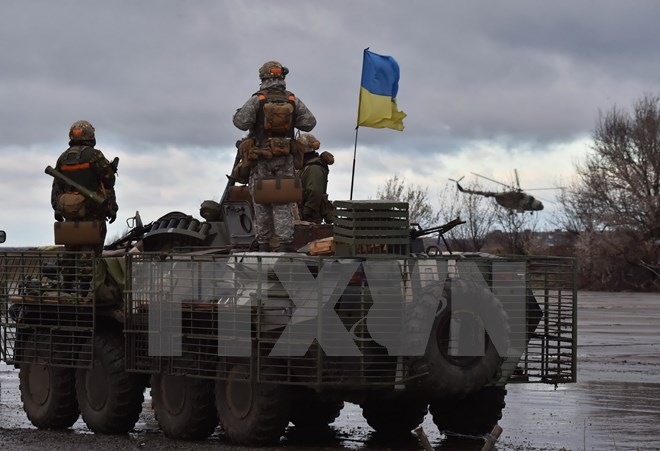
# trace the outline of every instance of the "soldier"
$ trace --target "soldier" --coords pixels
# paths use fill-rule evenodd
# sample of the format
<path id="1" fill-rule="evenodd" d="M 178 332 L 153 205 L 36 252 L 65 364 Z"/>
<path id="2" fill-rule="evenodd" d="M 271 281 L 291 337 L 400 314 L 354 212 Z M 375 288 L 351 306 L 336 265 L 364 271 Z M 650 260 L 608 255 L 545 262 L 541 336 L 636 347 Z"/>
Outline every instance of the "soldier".
<path id="1" fill-rule="evenodd" d="M 305 221 L 313 222 L 319 224 L 324 222 L 331 225 L 333 221 L 333 209 L 332 205 L 328 199 L 327 188 L 329 169 L 329 165 L 334 164 L 334 156 L 330 153 L 325 151 L 320 154 L 316 151 L 320 148 L 320 142 L 311 134 L 303 134 L 298 139 L 304 148 L 303 163 L 303 167 L 298 173 L 298 177 L 301 179 L 303 191 L 302 201 L 298 207 L 301 219 Z"/>
<path id="2" fill-rule="evenodd" d="M 241 144 L 243 163 L 251 166 L 249 185 L 253 196 L 255 180 L 273 177 L 294 176 L 294 154 L 297 148 L 294 141 L 294 130 L 311 131 L 316 124 L 316 119 L 303 102 L 292 93 L 286 90 L 285 78 L 289 70 L 276 61 L 267 61 L 259 70 L 260 90 L 251 96 L 247 101 L 233 116 L 233 124 L 241 130 L 249 131 L 248 137 Z M 294 230 L 293 216 L 290 204 L 255 204 L 255 229 L 260 252 L 270 250 L 270 241 L 274 234 L 279 238 L 281 251 L 289 252 L 295 250 L 292 243 Z"/>
<path id="3" fill-rule="evenodd" d="M 66 220 L 97 220 L 103 222 L 102 232 L 103 238 L 106 232 L 105 223 L 106 217 L 111 224 L 116 218 L 118 208 L 115 195 L 115 169 L 100 150 L 93 148 L 96 144 L 95 129 L 89 121 L 81 120 L 73 123 L 69 132 L 69 148 L 61 154 L 57 161 L 55 169 L 91 191 L 98 193 L 108 201 L 101 206 L 81 196 L 74 188 L 57 178 L 53 180 L 51 195 L 51 204 L 55 212 L 55 219 L 59 222 Z M 93 249 L 96 256 L 102 252 L 103 243 Z"/>

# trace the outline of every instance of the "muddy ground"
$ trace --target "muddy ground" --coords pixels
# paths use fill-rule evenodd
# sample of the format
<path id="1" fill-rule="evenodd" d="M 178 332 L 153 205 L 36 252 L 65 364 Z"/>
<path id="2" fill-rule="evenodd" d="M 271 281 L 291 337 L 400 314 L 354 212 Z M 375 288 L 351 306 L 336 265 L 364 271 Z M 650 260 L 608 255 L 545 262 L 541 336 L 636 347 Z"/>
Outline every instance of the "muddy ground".
<path id="1" fill-rule="evenodd" d="M 503 431 L 497 446 L 497 450 L 595 450 L 660 449 L 660 294 L 647 294 L 579 292 L 578 361 L 578 382 L 557 387 L 542 385 L 517 385 L 508 387 L 507 405 L 500 423 Z M 228 445 L 220 430 L 203 443 L 175 442 L 164 437 L 159 431 L 147 398 L 139 423 L 131 434 L 119 438 L 91 434 L 80 419 L 69 432 L 38 431 L 30 424 L 22 410 L 18 388 L 18 372 L 0 363 L 0 449 L 24 450 L 33 449 L 65 450 L 72 449 L 95 449 L 106 450 L 129 449 L 178 450 L 191 449 L 247 449 Z M 291 427 L 277 450 L 306 450 L 311 449 L 350 450 L 422 449 L 414 436 L 404 443 L 382 443 L 362 418 L 359 407 L 348 404 L 327 435 L 310 437 Z M 483 438 L 445 437 L 438 432 L 429 414 L 423 426 L 435 450 L 481 450 Z"/>

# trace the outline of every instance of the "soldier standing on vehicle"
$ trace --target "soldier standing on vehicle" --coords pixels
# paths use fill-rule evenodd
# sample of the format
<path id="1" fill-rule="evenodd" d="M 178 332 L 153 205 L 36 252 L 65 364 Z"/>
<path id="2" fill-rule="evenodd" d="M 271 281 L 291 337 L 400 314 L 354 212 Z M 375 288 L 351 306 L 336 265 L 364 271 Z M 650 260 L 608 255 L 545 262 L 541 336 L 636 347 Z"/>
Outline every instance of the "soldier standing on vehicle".
<path id="1" fill-rule="evenodd" d="M 58 178 L 54 178 L 51 193 L 51 202 L 55 218 L 59 222 L 67 220 L 83 221 L 96 220 L 102 222 L 102 234 L 104 238 L 106 232 L 105 223 L 106 217 L 111 224 L 116 218 L 118 208 L 114 189 L 116 169 L 111 164 L 100 150 L 96 149 L 95 129 L 89 121 L 81 120 L 73 123 L 69 132 L 69 148 L 61 154 L 57 161 L 55 169 L 75 182 L 107 199 L 102 206 L 87 199 L 74 188 Z M 102 243 L 94 248 L 94 253 L 99 256 L 103 247 Z"/>
<path id="2" fill-rule="evenodd" d="M 329 169 L 329 165 L 334 164 L 334 156 L 329 152 L 325 151 L 320 154 L 316 151 L 320 148 L 320 143 L 313 134 L 303 134 L 297 139 L 304 146 L 303 164 L 303 168 L 298 171 L 298 176 L 301 180 L 302 184 L 303 192 L 302 202 L 299 204 L 298 209 L 302 220 L 319 224 L 323 222 L 331 225 L 333 221 L 333 208 L 332 203 L 328 200 L 327 189 Z"/>
<path id="3" fill-rule="evenodd" d="M 276 61 L 267 61 L 259 70 L 260 90 L 251 96 L 247 101 L 233 116 L 233 124 L 241 130 L 249 131 L 248 137 L 241 143 L 243 163 L 251 167 L 249 186 L 254 197 L 255 181 L 261 179 L 286 176 L 294 177 L 294 157 L 297 151 L 294 134 L 296 128 L 303 131 L 311 131 L 317 123 L 315 117 L 300 99 L 286 89 L 285 78 L 289 70 Z M 263 204 L 255 203 L 255 229 L 260 251 L 269 251 L 271 238 L 275 235 L 279 238 L 280 250 L 286 252 L 294 251 L 293 242 L 294 225 L 291 204 Z"/>

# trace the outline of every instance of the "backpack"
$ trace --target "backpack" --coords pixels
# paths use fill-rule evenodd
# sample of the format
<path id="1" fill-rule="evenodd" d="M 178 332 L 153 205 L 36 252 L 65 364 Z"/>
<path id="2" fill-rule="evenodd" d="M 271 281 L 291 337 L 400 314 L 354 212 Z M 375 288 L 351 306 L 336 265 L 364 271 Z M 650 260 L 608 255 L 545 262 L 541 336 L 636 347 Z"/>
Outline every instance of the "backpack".
<path id="1" fill-rule="evenodd" d="M 87 214 L 85 197 L 81 194 L 77 192 L 71 192 L 67 193 L 64 193 L 58 196 L 57 201 L 57 206 L 56 211 L 63 215 L 67 219 L 73 220 L 85 218 Z"/>
<path id="2" fill-rule="evenodd" d="M 257 93 L 263 115 L 263 130 L 267 136 L 292 136 L 293 134 L 295 119 L 294 115 L 295 111 L 295 97 L 292 92 L 285 91 L 283 92 L 262 90 Z"/>

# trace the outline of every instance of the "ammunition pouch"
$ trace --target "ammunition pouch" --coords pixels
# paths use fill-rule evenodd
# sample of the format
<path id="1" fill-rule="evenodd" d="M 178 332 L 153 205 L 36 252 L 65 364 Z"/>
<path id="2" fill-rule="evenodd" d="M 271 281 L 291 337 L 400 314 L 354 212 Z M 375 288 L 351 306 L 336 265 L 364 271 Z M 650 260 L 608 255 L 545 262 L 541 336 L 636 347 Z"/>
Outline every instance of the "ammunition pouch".
<path id="1" fill-rule="evenodd" d="M 84 196 L 76 191 L 71 193 L 65 193 L 60 195 L 57 199 L 57 212 L 62 214 L 67 219 L 81 219 L 85 217 L 87 213 L 86 206 L 86 200 Z"/>
<path id="2" fill-rule="evenodd" d="M 299 178 L 293 177 L 278 177 L 274 178 L 266 178 L 253 180 L 253 192 L 254 202 L 260 204 L 275 204 L 298 203 L 302 201 L 302 184 Z"/>
<path id="3" fill-rule="evenodd" d="M 239 151 L 241 155 L 241 159 L 239 165 L 241 169 L 245 169 L 255 167 L 257 158 L 250 158 L 250 152 L 254 149 L 256 149 L 256 143 L 254 138 L 247 138 L 242 140 L 238 147 Z"/>
<path id="4" fill-rule="evenodd" d="M 266 149 L 260 149 L 254 148 L 249 150 L 248 157 L 249 160 L 254 162 L 252 167 L 256 165 L 256 161 L 260 159 L 270 160 L 273 158 L 273 154 L 270 150 Z"/>
<path id="5" fill-rule="evenodd" d="M 291 139 L 283 137 L 271 137 L 268 141 L 268 145 L 273 156 L 288 156 L 291 152 Z"/>

